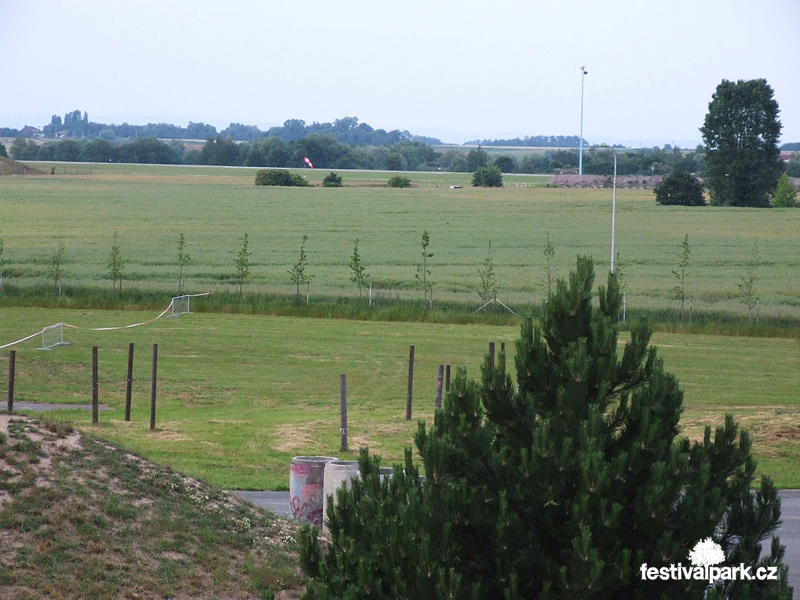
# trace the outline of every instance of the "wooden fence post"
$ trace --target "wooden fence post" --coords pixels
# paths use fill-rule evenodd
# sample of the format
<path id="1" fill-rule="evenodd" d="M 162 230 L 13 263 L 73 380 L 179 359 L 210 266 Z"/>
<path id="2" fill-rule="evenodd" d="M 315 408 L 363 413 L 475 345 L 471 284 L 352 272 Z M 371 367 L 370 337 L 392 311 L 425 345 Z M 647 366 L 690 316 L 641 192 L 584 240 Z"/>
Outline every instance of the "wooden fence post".
<path id="1" fill-rule="evenodd" d="M 98 347 L 93 345 L 92 350 L 92 424 L 94 425 L 98 424 L 99 419 L 98 410 L 99 395 L 98 384 Z"/>
<path id="2" fill-rule="evenodd" d="M 13 412 L 14 394 L 15 363 L 16 352 L 15 350 L 11 350 L 9 354 L 9 370 L 7 408 L 9 413 Z"/>
<path id="3" fill-rule="evenodd" d="M 347 434 L 347 409 L 346 386 L 346 374 L 340 374 L 340 406 L 341 418 L 340 422 L 341 446 L 341 451 L 345 453 L 348 449 Z"/>
<path id="4" fill-rule="evenodd" d="M 151 398 L 150 421 L 150 430 L 155 430 L 156 406 L 156 394 L 157 372 L 157 353 L 158 345 L 154 343 L 153 348 L 152 370 L 151 391 Z"/>
<path id="5" fill-rule="evenodd" d="M 438 369 L 437 384 L 437 388 L 435 406 L 435 410 L 441 410 L 442 406 L 442 393 L 444 373 L 444 365 L 439 365 Z"/>
<path id="6" fill-rule="evenodd" d="M 445 392 L 449 393 L 450 389 L 451 373 L 451 365 L 447 363 L 446 367 Z"/>
<path id="7" fill-rule="evenodd" d="M 129 343 L 128 364 L 126 390 L 125 417 L 124 420 L 130 422 L 132 387 L 134 351 L 134 343 Z"/>
<path id="8" fill-rule="evenodd" d="M 490 341 L 489 345 L 490 363 L 491 367 L 494 367 L 495 363 L 495 343 Z"/>
<path id="9" fill-rule="evenodd" d="M 406 420 L 411 420 L 412 410 L 413 377 L 414 358 L 415 346 L 411 344 L 409 354 L 408 386 L 407 399 Z"/>

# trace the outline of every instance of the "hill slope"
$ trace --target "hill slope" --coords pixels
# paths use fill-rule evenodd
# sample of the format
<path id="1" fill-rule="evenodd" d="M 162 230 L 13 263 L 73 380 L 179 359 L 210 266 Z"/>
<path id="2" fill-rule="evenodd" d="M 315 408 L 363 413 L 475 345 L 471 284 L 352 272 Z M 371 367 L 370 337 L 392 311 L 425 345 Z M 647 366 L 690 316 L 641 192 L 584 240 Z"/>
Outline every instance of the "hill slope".
<path id="1" fill-rule="evenodd" d="M 0 156 L 0 175 L 41 175 L 45 173 L 40 170 L 18 162 L 11 159 Z"/>
<path id="2" fill-rule="evenodd" d="M 64 423 L 0 414 L 0 597 L 7 600 L 44 597 L 53 598 L 270 598 L 272 589 L 284 590 L 277 597 L 294 597 L 301 587 L 294 526 L 235 497 L 153 464 L 92 437 L 83 436 Z"/>

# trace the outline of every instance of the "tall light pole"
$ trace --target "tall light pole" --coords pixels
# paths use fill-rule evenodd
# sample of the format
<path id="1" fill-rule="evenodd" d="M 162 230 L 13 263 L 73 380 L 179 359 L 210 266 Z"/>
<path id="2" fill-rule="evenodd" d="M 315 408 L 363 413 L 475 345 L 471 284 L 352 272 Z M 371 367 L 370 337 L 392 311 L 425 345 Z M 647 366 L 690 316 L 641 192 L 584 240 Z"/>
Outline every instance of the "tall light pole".
<path id="1" fill-rule="evenodd" d="M 610 272 L 614 275 L 615 247 L 615 223 L 616 201 L 616 190 L 617 168 L 617 159 L 615 150 L 612 146 L 611 149 L 613 154 L 614 162 L 613 189 L 612 196 L 612 217 L 611 240 L 611 261 Z"/>
<path id="2" fill-rule="evenodd" d="M 581 98 L 581 115 L 580 128 L 579 151 L 579 175 L 582 175 L 582 163 L 583 141 L 583 110 L 584 88 L 584 83 L 585 75 L 589 73 L 586 71 L 584 66 L 581 66 L 580 69 L 582 73 Z"/>

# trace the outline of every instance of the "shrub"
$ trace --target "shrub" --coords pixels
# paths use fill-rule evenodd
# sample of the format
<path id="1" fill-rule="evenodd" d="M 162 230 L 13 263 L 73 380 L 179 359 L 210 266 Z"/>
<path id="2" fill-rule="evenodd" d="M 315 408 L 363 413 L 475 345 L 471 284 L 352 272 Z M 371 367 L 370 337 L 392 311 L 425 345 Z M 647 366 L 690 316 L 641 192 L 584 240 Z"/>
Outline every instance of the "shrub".
<path id="1" fill-rule="evenodd" d="M 479 168 L 475 171 L 473 175 L 472 185 L 475 187 L 503 187 L 502 174 L 500 168 L 495 165 L 490 165 Z"/>
<path id="2" fill-rule="evenodd" d="M 780 177 L 778 181 L 777 187 L 772 199 L 772 206 L 777 207 L 797 207 L 797 192 L 790 180 L 787 173 L 783 173 Z"/>
<path id="3" fill-rule="evenodd" d="M 393 188 L 406 188 L 411 187 L 411 181 L 408 177 L 401 175 L 393 175 L 387 182 L 387 186 Z"/>
<path id="4" fill-rule="evenodd" d="M 508 372 L 504 351 L 495 362 L 487 355 L 480 382 L 469 380 L 462 368 L 430 430 L 421 422 L 414 442 L 425 469 L 423 481 L 407 449 L 405 464 L 395 466 L 392 478 L 381 481 L 378 458 L 363 450 L 359 461 L 362 479 L 337 492 L 338 506 L 329 505 L 329 538 L 324 552 L 313 528 L 301 527 L 301 566 L 311 578 L 308 598 L 364 600 L 371 598 L 503 598 L 508 599 L 587 598 L 791 598 L 786 567 L 780 564 L 784 550 L 776 537 L 762 556 L 761 541 L 774 532 L 780 520 L 780 498 L 767 476 L 757 487 L 750 439 L 729 414 L 713 434 L 709 425 L 701 442 L 679 437 L 683 392 L 650 343 L 651 330 L 643 320 L 631 328 L 629 341 L 620 348 L 616 323 L 622 297 L 613 273 L 594 301 L 592 260 L 581 256 L 567 281 L 559 280 L 538 328 L 527 318 L 516 348 L 516 383 Z M 776 581 L 729 581 L 710 586 L 708 580 L 642 580 L 641 568 L 690 564 L 690 549 L 711 536 L 724 555 L 721 566 L 776 567 Z"/>
<path id="5" fill-rule="evenodd" d="M 342 187 L 342 177 L 338 175 L 334 172 L 330 172 L 323 180 L 322 185 L 325 187 Z"/>
<path id="6" fill-rule="evenodd" d="M 290 186 L 305 187 L 309 186 L 308 181 L 300 175 L 284 169 L 263 169 L 256 172 L 255 185 L 268 186 Z"/>
<path id="7" fill-rule="evenodd" d="M 653 190 L 656 197 L 656 202 L 662 205 L 703 206 L 706 204 L 703 192 L 703 186 L 696 177 L 685 171 L 676 169 L 664 178 L 661 183 L 655 186 Z"/>

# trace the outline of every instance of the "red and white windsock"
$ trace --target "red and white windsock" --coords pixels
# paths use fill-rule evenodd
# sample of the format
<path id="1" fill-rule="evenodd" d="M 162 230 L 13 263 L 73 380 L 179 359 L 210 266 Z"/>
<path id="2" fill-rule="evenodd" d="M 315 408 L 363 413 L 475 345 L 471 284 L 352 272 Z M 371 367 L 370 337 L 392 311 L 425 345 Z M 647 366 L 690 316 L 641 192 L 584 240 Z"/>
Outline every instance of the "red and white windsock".
<path id="1" fill-rule="evenodd" d="M 312 163 L 308 157 L 304 157 L 304 161 L 309 167 L 313 169 L 314 168 Z"/>

